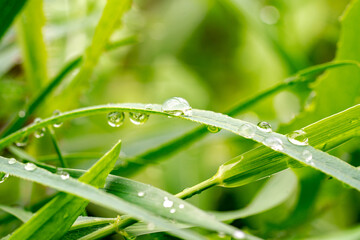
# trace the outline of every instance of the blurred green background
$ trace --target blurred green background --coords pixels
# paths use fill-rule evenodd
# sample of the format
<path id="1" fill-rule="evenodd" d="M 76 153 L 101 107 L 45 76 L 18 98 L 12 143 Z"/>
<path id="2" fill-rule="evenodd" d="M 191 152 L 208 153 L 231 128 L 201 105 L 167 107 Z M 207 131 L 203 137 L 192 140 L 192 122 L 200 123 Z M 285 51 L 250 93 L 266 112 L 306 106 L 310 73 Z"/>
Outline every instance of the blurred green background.
<path id="1" fill-rule="evenodd" d="M 302 69 L 314 65 L 330 61 L 334 58 L 340 29 L 339 19 L 349 1 L 317 0 L 270 1 L 260 0 L 219 1 L 213 0 L 158 0 L 154 1 L 136 0 L 113 35 L 113 41 L 134 35 L 138 42 L 103 54 L 92 75 L 80 90 L 80 96 L 75 98 L 69 93 L 80 89 L 67 89 L 66 85 L 77 72 L 70 74 L 66 81 L 49 97 L 37 111 L 34 116 L 44 118 L 50 116 L 54 110 L 66 111 L 71 109 L 99 104 L 128 102 L 161 103 L 173 96 L 183 97 L 195 108 L 223 112 Z M 285 224 L 296 204 L 296 196 L 269 212 L 234 222 L 237 226 L 256 230 L 258 236 L 269 238 L 287 238 L 319 234 L 354 226 L 360 222 L 360 194 L 334 180 L 326 179 L 310 181 L 317 173 L 312 170 L 298 170 L 300 178 L 307 179 L 316 190 L 309 193 L 310 204 L 304 214 L 293 218 L 295 222 Z M 107 123 L 106 114 L 66 122 L 56 132 L 62 153 L 92 153 L 99 155 L 105 152 L 119 139 L 123 140 L 122 156 L 134 156 L 159 145 L 193 128 L 196 124 L 158 116 L 151 116 L 148 122 L 141 126 L 135 126 L 127 119 L 121 128 L 112 128 Z M 135 175 L 134 179 L 151 184 L 172 193 L 176 193 L 213 175 L 222 163 L 254 147 L 256 143 L 222 131 L 210 135 L 157 165 L 153 165 Z M 52 77 L 70 60 L 82 54 L 91 41 L 97 23 L 106 2 L 91 0 L 45 0 L 43 4 L 44 20 L 43 35 L 45 39 L 47 76 Z M 23 63 L 20 29 L 13 26 L 2 39 L 0 46 L 0 127 L 5 126 L 40 89 L 27 80 Z M 310 108 L 315 95 L 310 86 L 299 85 L 265 99 L 237 117 L 251 122 L 268 121 L 275 130 L 281 125 L 289 124 L 304 109 Z M 230 210 L 242 208 L 248 203 L 264 181 L 260 181 L 234 189 L 213 188 L 189 200 L 203 209 L 216 210 Z M 50 189 L 11 177 L 0 186 L 0 203 L 29 207 L 55 192 Z M 49 135 L 41 139 L 31 138 L 26 148 L 27 152 L 40 159 L 55 154 Z M 338 156 L 359 166 L 359 141 L 354 141 L 332 152 Z M 0 213 L 1 222 L 0 235 L 4 235 L 15 226 L 11 220 L 8 224 L 4 214 Z M 74 168 L 88 168 L 97 158 L 68 162 Z M 105 216 L 115 215 L 91 204 L 88 208 L 89 214 Z"/>

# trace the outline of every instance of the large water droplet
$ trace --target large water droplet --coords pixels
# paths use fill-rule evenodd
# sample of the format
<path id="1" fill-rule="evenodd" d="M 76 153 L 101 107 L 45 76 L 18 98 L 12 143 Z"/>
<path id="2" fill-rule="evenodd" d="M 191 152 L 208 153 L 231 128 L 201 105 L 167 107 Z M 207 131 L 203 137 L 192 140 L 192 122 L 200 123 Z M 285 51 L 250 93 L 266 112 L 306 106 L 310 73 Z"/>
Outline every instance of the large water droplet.
<path id="1" fill-rule="evenodd" d="M 7 173 L 0 173 L 0 183 L 3 183 L 9 176 L 9 174 Z"/>
<path id="2" fill-rule="evenodd" d="M 110 112 L 107 117 L 108 119 L 108 124 L 113 127 L 119 127 L 124 124 L 125 114 L 123 112 L 119 112 L 115 111 L 116 112 Z"/>
<path id="3" fill-rule="evenodd" d="M 64 171 L 60 171 L 59 173 L 60 177 L 62 180 L 66 180 L 70 178 L 70 174 L 69 173 Z"/>
<path id="4" fill-rule="evenodd" d="M 241 239 L 245 238 L 245 233 L 239 230 L 236 230 L 233 235 L 234 238 L 237 239 Z"/>
<path id="5" fill-rule="evenodd" d="M 282 141 L 278 138 L 274 137 L 269 137 L 265 139 L 264 144 L 269 147 L 273 149 L 274 150 L 278 151 L 282 151 L 283 149 L 283 145 Z"/>
<path id="6" fill-rule="evenodd" d="M 306 133 L 302 130 L 297 130 L 295 131 L 288 134 L 287 133 L 287 137 L 289 141 L 290 142 L 296 145 L 303 146 L 308 145 L 308 138 L 306 137 Z"/>
<path id="7" fill-rule="evenodd" d="M 312 155 L 310 151 L 308 150 L 304 150 L 302 153 L 302 159 L 306 161 L 304 162 L 311 163 L 312 161 Z"/>
<path id="8" fill-rule="evenodd" d="M 36 169 L 36 165 L 32 163 L 26 163 L 24 167 L 26 169 L 24 170 L 30 171 L 34 171 Z"/>
<path id="9" fill-rule="evenodd" d="M 28 136 L 24 136 L 22 137 L 18 140 L 15 142 L 15 145 L 19 147 L 23 147 L 27 145 L 28 141 Z"/>
<path id="10" fill-rule="evenodd" d="M 271 126 L 268 122 L 262 121 L 258 123 L 257 126 L 258 129 L 264 132 L 270 132 L 272 131 L 272 127 Z"/>
<path id="11" fill-rule="evenodd" d="M 170 214 L 171 212 L 172 214 L 176 212 L 176 210 L 177 209 L 173 208 L 170 210 Z"/>
<path id="12" fill-rule="evenodd" d="M 145 192 L 141 192 L 143 191 L 137 193 L 139 194 L 136 194 L 140 197 L 144 197 L 145 196 Z"/>
<path id="13" fill-rule="evenodd" d="M 246 123 L 241 126 L 240 126 L 238 130 L 242 135 L 243 136 L 246 138 L 253 138 L 255 135 L 255 127 L 253 125 Z"/>
<path id="14" fill-rule="evenodd" d="M 40 138 L 44 136 L 46 129 L 42 127 L 42 128 L 37 129 L 36 131 L 35 129 L 34 135 L 36 138 Z M 35 124 L 37 124 L 41 122 L 43 120 L 40 118 L 36 118 L 34 121 Z"/>
<path id="15" fill-rule="evenodd" d="M 148 114 L 135 112 L 130 112 L 129 115 L 130 120 L 133 124 L 137 125 L 141 125 L 145 123 L 148 120 L 149 116 Z"/>
<path id="16" fill-rule="evenodd" d="M 215 126 L 209 125 L 208 124 L 207 129 L 208 131 L 212 133 L 216 133 L 220 131 L 222 129 Z"/>
<path id="17" fill-rule="evenodd" d="M 174 97 L 165 101 L 162 106 L 161 109 L 163 112 L 177 116 L 183 115 L 187 116 L 191 116 L 192 114 L 192 109 L 188 102 L 184 99 L 179 97 Z"/>
<path id="18" fill-rule="evenodd" d="M 8 160 L 8 164 L 11 165 L 15 164 L 17 161 L 15 158 L 11 158 Z"/>
<path id="19" fill-rule="evenodd" d="M 53 127 L 58 128 L 62 126 L 63 124 L 63 122 L 57 122 L 53 124 Z M 62 113 L 58 110 L 56 110 L 53 112 L 53 116 L 56 117 L 60 115 Z"/>
<path id="20" fill-rule="evenodd" d="M 171 208 L 173 205 L 173 201 L 169 200 L 168 197 L 164 197 L 163 207 L 164 206 L 166 208 Z"/>

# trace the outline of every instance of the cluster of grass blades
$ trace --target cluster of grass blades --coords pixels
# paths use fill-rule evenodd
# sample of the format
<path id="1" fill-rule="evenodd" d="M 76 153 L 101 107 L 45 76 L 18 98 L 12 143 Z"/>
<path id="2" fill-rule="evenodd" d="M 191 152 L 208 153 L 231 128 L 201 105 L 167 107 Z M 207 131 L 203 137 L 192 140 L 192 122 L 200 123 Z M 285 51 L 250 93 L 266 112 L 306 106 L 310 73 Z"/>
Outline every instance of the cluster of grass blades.
<path id="1" fill-rule="evenodd" d="M 31 123 L 26 125 L 49 96 L 62 84 L 65 92 L 69 89 L 81 89 L 66 96 L 71 99 L 77 99 L 104 51 L 111 50 L 137 43 L 137 38 L 133 36 L 113 42 L 109 40 L 118 22 L 133 3 L 129 0 L 108 0 L 96 28 L 92 42 L 83 55 L 76 58 L 66 64 L 53 79 L 47 80 L 46 57 L 42 52 L 34 52 L 31 45 L 44 50 L 45 46 L 41 32 L 41 15 L 36 15 L 36 2 L 21 1 L 6 5 L 2 18 L 6 19 L 0 27 L 0 39 L 20 12 L 22 18 L 17 23 L 21 38 L 24 63 L 32 88 L 41 88 L 23 109 L 0 133 L 0 162 L 1 182 L 5 181 L 10 175 L 57 190 L 50 198 L 41 203 L 35 212 L 23 208 L 0 205 L 1 210 L 20 220 L 23 224 L 1 239 L 100 239 L 115 233 L 126 239 L 164 232 L 169 235 L 184 239 L 214 239 L 228 237 L 235 239 L 260 239 L 255 232 L 233 226 L 233 221 L 268 211 L 284 203 L 294 195 L 299 184 L 295 173 L 297 168 L 313 169 L 339 181 L 350 188 L 360 191 L 360 169 L 333 155 L 327 153 L 344 143 L 360 136 L 360 105 L 355 103 L 358 94 L 349 94 L 349 100 L 339 107 L 337 106 L 308 118 L 310 122 L 301 121 L 311 113 L 305 111 L 291 124 L 278 128 L 284 132 L 292 125 L 296 130 L 283 134 L 273 131 L 269 123 L 260 121 L 257 125 L 235 117 L 240 113 L 270 96 L 290 87 L 311 85 L 320 86 L 326 83 L 326 76 L 317 77 L 324 71 L 328 71 L 331 79 L 342 70 L 359 74 L 359 61 L 349 51 L 349 36 L 360 8 L 360 1 L 353 1 L 344 18 L 344 29 L 336 60 L 300 70 L 282 82 L 238 104 L 224 114 L 211 111 L 192 108 L 184 98 L 174 97 L 162 104 L 120 103 L 90 106 L 62 112 L 58 111 L 48 118 L 37 118 Z M 61 126 L 63 122 L 106 113 L 109 125 L 119 127 L 127 114 L 134 124 L 142 124 L 155 114 L 172 120 L 179 119 L 201 125 L 192 130 L 157 147 L 135 156 L 121 159 L 126 165 L 118 163 L 121 147 L 121 139 L 106 154 L 70 156 L 62 154 L 54 129 Z M 176 194 L 172 194 L 150 185 L 128 178 L 149 165 L 158 163 L 210 133 L 223 130 L 253 141 L 256 147 L 220 165 L 213 176 Z M 184 200 L 216 186 L 224 188 L 239 187 L 271 176 L 245 208 L 233 211 L 205 211 Z M 40 139 L 45 134 L 49 134 L 56 155 L 43 160 L 22 149 L 31 134 Z M 115 218 L 86 216 L 86 208 L 90 202 L 118 214 Z M 80 159 L 97 158 L 96 163 L 87 170 L 69 168 L 69 158 Z M 360 236 L 358 227 L 333 236 Z M 64 83 L 67 75 L 76 68 L 80 69 L 68 83 Z M 326 90 L 320 89 L 319 103 L 323 103 Z M 359 88 L 355 78 L 350 87 L 355 93 Z M 233 1 L 224 1 L 227 7 L 237 6 Z M 47 163 L 49 159 L 59 161 L 58 166 Z M 279 52 L 283 52 L 274 39 L 270 39 L 277 47 Z M 0 6 L 4 6 L 5 1 L 0 0 Z M 289 68 L 296 69 L 290 61 Z M 61 93 L 56 99 L 64 97 Z M 289 58 L 283 53 L 283 58 Z"/>

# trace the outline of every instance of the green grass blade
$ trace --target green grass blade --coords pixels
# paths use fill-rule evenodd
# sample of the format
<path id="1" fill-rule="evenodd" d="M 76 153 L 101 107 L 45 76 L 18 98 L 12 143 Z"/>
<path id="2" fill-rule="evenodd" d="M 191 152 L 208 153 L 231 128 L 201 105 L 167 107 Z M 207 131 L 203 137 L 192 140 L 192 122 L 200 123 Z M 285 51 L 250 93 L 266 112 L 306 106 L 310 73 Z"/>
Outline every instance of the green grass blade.
<path id="1" fill-rule="evenodd" d="M 12 207 L 4 205 L 0 205 L 0 209 L 14 216 L 23 222 L 27 222 L 32 216 L 34 214 L 30 212 L 20 208 L 16 207 Z"/>
<path id="2" fill-rule="evenodd" d="M 9 0 L 0 0 L 0 41 L 3 36 L 14 20 L 17 15 L 22 9 L 27 1 L 28 0 L 7 1 Z"/>
<path id="3" fill-rule="evenodd" d="M 65 168 L 69 166 L 68 165 L 66 161 L 63 157 L 59 146 L 57 142 L 55 132 L 52 126 L 48 126 L 47 129 L 50 135 L 51 140 L 53 144 L 55 150 L 57 154 L 58 159 L 60 163 L 61 167 Z"/>
<path id="4" fill-rule="evenodd" d="M 39 183 L 76 196 L 82 198 L 86 199 L 100 206 L 119 212 L 128 214 L 144 221 L 151 222 L 160 227 L 167 229 L 174 235 L 187 239 L 203 239 L 203 238 L 191 232 L 178 229 L 166 220 L 155 215 L 133 204 L 123 200 L 111 194 L 107 193 L 92 186 L 71 178 L 67 179 L 66 181 L 62 180 L 60 176 L 40 168 L 37 168 L 33 171 L 28 171 L 24 169 L 25 165 L 19 162 L 13 165 L 8 164 L 8 159 L 0 157 L 0 168 L 5 172 L 15 176 Z"/>
<path id="5" fill-rule="evenodd" d="M 33 91 L 36 92 L 47 82 L 47 54 L 44 39 L 42 32 L 42 28 L 45 23 L 45 17 L 43 11 L 43 0 L 33 0 L 28 2 L 19 18 L 19 21 L 17 25 L 17 30 L 23 57 L 23 62 L 25 69 L 26 80 Z"/>
<path id="6" fill-rule="evenodd" d="M 58 239 L 66 233 L 76 219 L 86 207 L 89 201 L 79 198 L 72 195 L 64 193 L 60 193 L 60 194 L 38 211 L 29 221 L 14 232 L 10 239 Z M 107 153 L 93 166 L 79 178 L 79 181 L 99 187 L 102 187 L 105 183 L 106 178 L 112 169 L 119 155 L 121 146 L 121 142 L 119 142 Z"/>
<path id="7" fill-rule="evenodd" d="M 251 139 L 266 146 L 266 139 L 275 138 L 282 142 L 282 148 L 275 151 L 284 154 L 305 164 L 313 167 L 348 184 L 356 189 L 360 189 L 359 170 L 339 159 L 326 153 L 316 149 L 311 146 L 301 146 L 290 143 L 286 136 L 273 132 L 265 132 L 259 129 L 253 124 L 218 113 L 202 110 L 192 109 L 192 116 L 173 116 L 179 118 L 217 127 L 234 133 L 244 137 L 248 137 L 246 132 L 240 130 L 244 126 L 249 126 L 253 131 L 254 136 L 251 136 Z M 58 116 L 54 116 L 37 123 L 35 123 L 12 134 L 0 140 L 0 149 L 10 144 L 18 139 L 31 133 L 37 129 L 59 121 L 113 111 L 133 111 L 165 115 L 170 115 L 161 111 L 161 105 L 154 104 L 152 109 L 147 109 L 145 104 L 134 104 L 128 103 L 126 104 L 110 104 L 84 108 L 64 113 Z M 332 142 L 325 141 L 328 139 L 321 138 L 322 144 L 327 143 L 329 147 L 332 144 L 340 144 L 336 141 L 344 141 L 358 134 L 360 127 L 359 123 L 360 121 L 359 117 L 360 105 L 357 105 L 344 112 L 339 114 L 341 122 L 346 121 L 342 128 L 337 127 L 335 140 Z M 232 175 L 236 175 L 240 169 L 228 171 L 239 164 L 241 160 L 237 159 L 221 167 L 216 177 L 218 181 L 223 182 L 228 179 L 234 179 Z M 306 149 L 312 156 L 313 161 L 310 163 L 304 160 L 303 153 Z M 349 120 L 341 117 L 346 114 L 357 113 Z M 317 124 L 317 132 L 323 128 L 328 129 L 328 125 L 324 125 L 321 129 Z M 306 130 L 314 128 L 311 124 Z M 310 142 L 311 145 L 318 146 L 314 142 Z M 348 130 L 347 134 L 342 133 L 346 130 Z"/>

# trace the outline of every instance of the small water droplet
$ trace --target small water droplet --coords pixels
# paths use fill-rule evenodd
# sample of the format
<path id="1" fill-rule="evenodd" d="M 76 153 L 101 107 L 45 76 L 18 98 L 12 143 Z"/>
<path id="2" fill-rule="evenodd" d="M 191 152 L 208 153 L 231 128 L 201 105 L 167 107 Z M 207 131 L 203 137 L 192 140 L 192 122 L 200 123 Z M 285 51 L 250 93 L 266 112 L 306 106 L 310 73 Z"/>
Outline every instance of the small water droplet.
<path id="1" fill-rule="evenodd" d="M 62 126 L 63 124 L 63 122 L 57 122 L 53 124 L 53 127 L 58 128 Z M 53 117 L 56 117 L 60 115 L 62 113 L 58 110 L 55 110 L 53 113 Z"/>
<path id="2" fill-rule="evenodd" d="M 302 130 L 297 130 L 295 131 L 288 134 L 287 133 L 287 137 L 289 141 L 290 142 L 296 145 L 303 146 L 308 145 L 308 138 L 306 137 L 306 133 Z"/>
<path id="3" fill-rule="evenodd" d="M 176 209 L 172 208 L 170 211 L 171 214 L 172 212 L 172 214 L 176 212 Z"/>
<path id="4" fill-rule="evenodd" d="M 222 129 L 215 126 L 209 125 L 208 124 L 207 129 L 208 131 L 212 133 L 216 133 L 220 131 Z"/>
<path id="5" fill-rule="evenodd" d="M 270 124 L 268 122 L 262 121 L 258 123 L 257 126 L 258 129 L 264 132 L 272 132 L 272 128 Z"/>
<path id="6" fill-rule="evenodd" d="M 15 142 L 15 145 L 19 147 L 23 147 L 27 145 L 28 141 L 28 136 L 24 136 L 22 137 L 18 140 Z"/>
<path id="7" fill-rule="evenodd" d="M 34 135 L 36 138 L 40 138 L 44 136 L 46 129 L 42 127 L 43 128 L 40 128 L 36 130 L 35 129 Z M 34 124 L 37 124 L 41 122 L 42 120 L 41 118 L 37 118 L 34 120 Z"/>
<path id="8" fill-rule="evenodd" d="M 153 223 L 148 223 L 147 225 L 147 229 L 150 230 L 154 230 L 155 228 L 155 224 Z"/>
<path id="9" fill-rule="evenodd" d="M 310 163 L 312 162 L 312 155 L 310 151 L 308 150 L 304 150 L 302 153 L 302 157 L 304 161 L 305 159 L 305 162 Z"/>
<path id="10" fill-rule="evenodd" d="M 161 109 L 163 112 L 177 116 L 183 115 L 188 116 L 192 116 L 192 109 L 188 102 L 184 99 L 179 97 L 174 97 L 165 101 L 162 106 Z"/>
<path id="11" fill-rule="evenodd" d="M 253 138 L 255 135 L 255 127 L 253 125 L 246 123 L 244 124 L 243 125 L 239 127 L 238 131 L 246 138 Z"/>
<path id="12" fill-rule="evenodd" d="M 8 160 L 8 164 L 11 165 L 15 164 L 17 161 L 15 158 L 11 158 Z"/>
<path id="13" fill-rule="evenodd" d="M 64 171 L 60 171 L 59 173 L 62 180 L 66 180 L 70 178 L 70 174 L 69 173 Z"/>
<path id="14" fill-rule="evenodd" d="M 145 109 L 150 110 L 152 110 L 153 109 L 153 105 L 151 104 L 146 104 L 145 107 Z"/>
<path id="15" fill-rule="evenodd" d="M 179 204 L 179 208 L 182 209 L 184 209 L 185 205 L 183 204 Z"/>
<path id="16" fill-rule="evenodd" d="M 21 118 L 24 118 L 26 115 L 26 111 L 22 110 L 18 112 L 18 116 Z"/>
<path id="17" fill-rule="evenodd" d="M 117 112 L 110 112 L 107 117 L 108 119 L 108 124 L 113 127 L 121 127 L 119 126 L 123 125 L 125 118 L 125 114 L 123 112 L 119 112 L 115 111 Z"/>
<path id="18" fill-rule="evenodd" d="M 26 163 L 24 167 L 26 169 L 24 170 L 30 171 L 34 171 L 36 169 L 36 165 L 32 163 L 28 163 L 30 162 Z"/>
<path id="19" fill-rule="evenodd" d="M 245 238 L 245 233 L 239 230 L 236 230 L 233 235 L 234 238 L 237 239 L 241 239 Z"/>
<path id="20" fill-rule="evenodd" d="M 9 176 L 9 174 L 7 173 L 0 173 L 0 183 L 3 183 Z"/>
<path id="21" fill-rule="evenodd" d="M 145 196 L 145 192 L 138 192 L 137 196 L 138 195 L 140 197 L 144 197 Z"/>
<path id="22" fill-rule="evenodd" d="M 171 208 L 173 205 L 173 201 L 169 200 L 168 197 L 164 197 L 163 207 L 164 206 L 166 208 Z"/>
<path id="23" fill-rule="evenodd" d="M 137 125 L 141 125 L 145 123 L 148 120 L 149 116 L 148 114 L 135 112 L 130 112 L 129 115 L 130 120 L 133 124 Z"/>
<path id="24" fill-rule="evenodd" d="M 282 141 L 278 138 L 274 137 L 269 137 L 265 139 L 264 144 L 269 147 L 273 149 L 274 150 L 278 151 L 282 151 L 283 149 L 283 145 Z"/>

